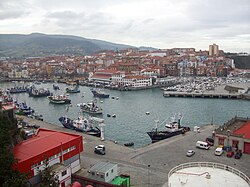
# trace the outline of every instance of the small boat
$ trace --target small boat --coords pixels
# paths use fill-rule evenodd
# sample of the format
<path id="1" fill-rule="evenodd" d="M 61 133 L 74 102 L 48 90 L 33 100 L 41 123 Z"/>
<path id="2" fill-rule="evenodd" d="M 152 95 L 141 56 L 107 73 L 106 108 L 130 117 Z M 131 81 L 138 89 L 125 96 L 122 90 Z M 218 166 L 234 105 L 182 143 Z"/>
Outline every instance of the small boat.
<path id="1" fill-rule="evenodd" d="M 146 115 L 149 115 L 150 113 L 151 112 L 146 112 Z"/>
<path id="2" fill-rule="evenodd" d="M 115 99 L 116 98 L 112 96 L 111 99 Z"/>
<path id="3" fill-rule="evenodd" d="M 43 116 L 41 114 L 33 113 L 29 115 L 27 115 L 27 117 L 38 120 L 43 121 Z"/>
<path id="4" fill-rule="evenodd" d="M 52 95 L 54 96 L 49 96 L 47 97 L 51 103 L 58 104 L 70 104 L 71 102 L 71 100 L 65 95 Z"/>
<path id="5" fill-rule="evenodd" d="M 93 101 L 92 101 L 88 103 L 80 103 L 76 105 L 79 107 L 80 107 L 80 109 L 84 112 L 91 114 L 102 114 L 103 112 L 102 113 L 102 108 L 101 108 L 95 104 L 97 103 Z"/>
<path id="6" fill-rule="evenodd" d="M 125 143 L 124 146 L 134 146 L 134 142 L 127 142 L 129 143 Z"/>
<path id="7" fill-rule="evenodd" d="M 78 85 L 70 85 L 70 87 L 67 87 L 66 90 L 67 93 L 79 93 L 80 91 Z"/>
<path id="8" fill-rule="evenodd" d="M 107 114 L 107 117 L 111 117 L 111 115 L 109 114 Z"/>
<path id="9" fill-rule="evenodd" d="M 22 93 L 26 92 L 26 88 L 23 86 L 19 87 L 13 87 L 9 89 L 5 90 L 11 94 Z"/>
<path id="10" fill-rule="evenodd" d="M 60 90 L 59 85 L 57 84 L 53 84 L 53 89 L 56 90 Z"/>
<path id="11" fill-rule="evenodd" d="M 116 114 L 113 114 L 112 117 L 115 118 L 116 116 Z"/>
<path id="12" fill-rule="evenodd" d="M 18 110 L 16 110 L 15 114 L 19 115 L 23 115 L 27 116 L 28 115 L 32 115 L 35 111 L 30 107 L 25 104 L 27 103 L 22 102 L 24 103 L 17 103 L 16 105 L 16 109 Z"/>
<path id="13" fill-rule="evenodd" d="M 166 120 L 165 120 L 160 124 L 165 124 L 166 131 L 158 131 L 158 120 L 156 120 L 156 124 L 155 128 L 152 129 L 152 131 L 148 132 L 147 133 L 151 139 L 152 141 L 152 143 L 165 139 L 181 134 L 183 134 L 188 131 L 190 131 L 190 127 L 185 127 L 180 124 L 182 117 L 181 115 L 175 115 L 175 116 L 171 118 L 171 121 L 166 123 Z"/>
<path id="14" fill-rule="evenodd" d="M 118 98 L 120 97 L 116 97 L 116 100 L 120 99 Z"/>
<path id="15" fill-rule="evenodd" d="M 100 102 L 101 103 L 103 103 L 102 99 Z"/>
<path id="16" fill-rule="evenodd" d="M 29 96 L 36 97 L 45 97 L 50 96 L 53 94 L 47 89 L 41 88 L 37 89 L 34 87 L 30 89 L 28 93 L 29 93 Z"/>
<path id="17" fill-rule="evenodd" d="M 92 92 L 94 97 L 107 98 L 109 98 L 109 94 L 104 92 L 104 91 L 99 90 L 95 89 L 91 89 L 91 93 Z"/>
<path id="18" fill-rule="evenodd" d="M 99 128 L 96 126 L 95 125 L 96 121 L 92 120 L 91 118 L 79 117 L 77 119 L 73 120 L 67 117 L 60 117 L 59 120 L 64 127 L 72 130 L 76 130 L 76 131 L 85 133 L 91 135 L 99 137 L 101 136 L 101 132 Z"/>

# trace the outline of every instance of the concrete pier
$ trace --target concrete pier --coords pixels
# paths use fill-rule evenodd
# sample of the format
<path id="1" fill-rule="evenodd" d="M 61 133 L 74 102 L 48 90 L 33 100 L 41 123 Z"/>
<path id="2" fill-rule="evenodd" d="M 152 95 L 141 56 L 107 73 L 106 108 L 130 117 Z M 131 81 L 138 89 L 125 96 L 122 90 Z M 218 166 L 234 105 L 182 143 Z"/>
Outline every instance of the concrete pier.
<path id="1" fill-rule="evenodd" d="M 180 92 L 174 92 L 164 91 L 163 96 L 166 97 L 179 97 L 196 98 L 215 98 L 232 99 L 241 99 L 242 97 L 242 95 L 240 94 L 221 93 L 196 93 Z"/>

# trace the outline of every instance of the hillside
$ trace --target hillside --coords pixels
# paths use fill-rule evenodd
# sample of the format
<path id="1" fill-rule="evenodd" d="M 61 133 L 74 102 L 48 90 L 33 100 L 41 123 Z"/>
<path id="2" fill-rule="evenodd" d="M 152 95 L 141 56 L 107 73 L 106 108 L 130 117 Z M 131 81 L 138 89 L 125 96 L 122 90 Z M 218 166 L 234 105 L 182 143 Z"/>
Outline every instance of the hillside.
<path id="1" fill-rule="evenodd" d="M 90 39 L 86 39 L 86 38 L 68 35 L 49 35 L 37 33 L 27 35 L 17 34 L 0 34 L 0 57 L 6 56 L 13 57 L 22 58 L 20 57 L 37 56 L 62 55 L 84 55 L 93 53 L 104 50 L 114 50 L 119 49 L 117 50 L 133 47 L 128 45 L 118 44 L 113 43 L 100 40 Z"/>

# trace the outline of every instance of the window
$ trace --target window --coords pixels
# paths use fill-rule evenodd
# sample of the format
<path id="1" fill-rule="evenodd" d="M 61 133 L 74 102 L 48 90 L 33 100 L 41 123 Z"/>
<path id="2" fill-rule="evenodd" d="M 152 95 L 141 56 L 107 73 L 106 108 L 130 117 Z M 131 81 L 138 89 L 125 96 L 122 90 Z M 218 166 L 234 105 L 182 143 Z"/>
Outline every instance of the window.
<path id="1" fill-rule="evenodd" d="M 106 173 L 106 177 L 108 177 L 108 173 Z"/>
<path id="2" fill-rule="evenodd" d="M 113 169 L 112 168 L 111 173 L 113 173 Z"/>
<path id="3" fill-rule="evenodd" d="M 66 170 L 62 172 L 62 177 L 66 175 L 67 174 L 67 170 Z"/>
<path id="4" fill-rule="evenodd" d="M 218 140 L 218 144 L 221 145 L 225 146 L 224 145 L 224 138 L 219 138 Z"/>
<path id="5" fill-rule="evenodd" d="M 237 140 L 232 140 L 232 147 L 234 148 L 238 148 L 238 145 L 239 141 Z"/>
<path id="6" fill-rule="evenodd" d="M 95 172 L 92 172 L 93 177 L 95 174 Z"/>
<path id="7" fill-rule="evenodd" d="M 104 178 L 104 175 L 100 175 L 101 178 Z"/>

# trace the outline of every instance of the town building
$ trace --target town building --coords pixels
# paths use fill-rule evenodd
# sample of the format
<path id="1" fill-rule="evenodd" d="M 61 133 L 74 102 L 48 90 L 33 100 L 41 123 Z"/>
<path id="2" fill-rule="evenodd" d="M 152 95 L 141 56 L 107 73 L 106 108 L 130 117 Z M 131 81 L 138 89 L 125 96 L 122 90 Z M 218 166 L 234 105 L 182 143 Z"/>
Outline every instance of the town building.
<path id="1" fill-rule="evenodd" d="M 93 166 L 88 170 L 89 176 L 89 178 L 100 181 L 109 183 L 115 178 L 118 176 L 118 168 L 117 164 L 116 164 L 109 162 L 99 162 Z"/>
<path id="2" fill-rule="evenodd" d="M 71 184 L 71 169 L 70 165 L 66 166 L 62 164 L 56 163 L 58 164 L 53 165 L 52 168 L 52 169 L 55 173 L 55 178 L 58 182 L 59 186 L 57 187 L 63 187 L 67 186 Z"/>
<path id="3" fill-rule="evenodd" d="M 219 46 L 215 44 L 211 45 L 209 45 L 209 56 L 219 56 Z"/>
<path id="4" fill-rule="evenodd" d="M 51 166 L 59 163 L 70 167 L 71 173 L 74 173 L 80 169 L 80 154 L 83 150 L 83 143 L 82 136 L 74 134 L 39 128 L 33 137 L 23 141 L 18 144 L 13 148 L 13 152 L 17 161 L 15 167 L 21 172 L 29 174 L 29 181 L 31 184 L 35 184 L 39 183 L 41 179 L 40 172 L 43 171 L 46 165 Z"/>
<path id="5" fill-rule="evenodd" d="M 215 143 L 214 141 L 215 146 L 223 146 L 230 147 L 236 150 L 242 150 L 242 152 L 246 154 L 250 154 L 250 119 L 246 118 L 234 117 L 229 121 L 222 126 L 215 130 L 214 135 L 215 139 Z"/>
<path id="6" fill-rule="evenodd" d="M 152 81 L 152 77 L 137 75 L 128 75 L 130 76 L 126 76 L 121 79 L 115 81 L 118 81 L 116 82 L 120 87 L 137 88 L 143 88 L 148 87 L 153 85 Z"/>

